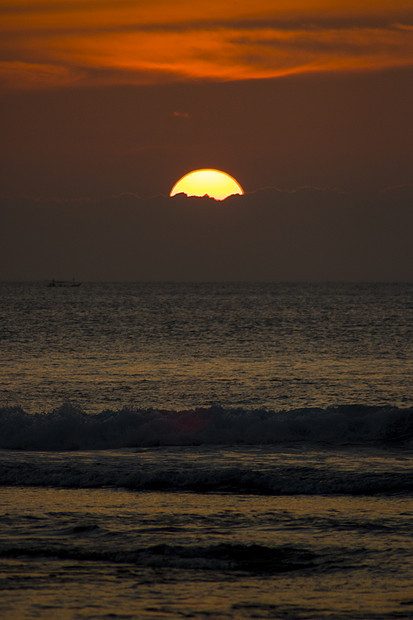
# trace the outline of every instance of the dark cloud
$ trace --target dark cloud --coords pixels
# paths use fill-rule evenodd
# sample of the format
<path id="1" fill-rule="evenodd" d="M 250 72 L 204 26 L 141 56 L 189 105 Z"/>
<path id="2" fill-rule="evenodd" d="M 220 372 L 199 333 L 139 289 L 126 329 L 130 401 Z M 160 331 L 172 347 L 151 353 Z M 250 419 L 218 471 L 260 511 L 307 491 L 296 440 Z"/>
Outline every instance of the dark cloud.
<path id="1" fill-rule="evenodd" d="M 410 239 L 413 226 L 413 189 L 391 190 L 378 194 L 360 197 L 335 191 L 305 188 L 290 193 L 271 188 L 240 196 L 233 196 L 222 202 L 204 198 L 189 198 L 179 195 L 171 199 L 164 196 L 143 200 L 129 193 L 99 201 L 36 202 L 32 201 L 2 201 L 1 222 L 1 279 L 42 279 L 75 277 L 84 280 L 168 280 L 175 281 L 205 280 L 310 281 L 411 281 L 413 277 L 413 246 Z"/>

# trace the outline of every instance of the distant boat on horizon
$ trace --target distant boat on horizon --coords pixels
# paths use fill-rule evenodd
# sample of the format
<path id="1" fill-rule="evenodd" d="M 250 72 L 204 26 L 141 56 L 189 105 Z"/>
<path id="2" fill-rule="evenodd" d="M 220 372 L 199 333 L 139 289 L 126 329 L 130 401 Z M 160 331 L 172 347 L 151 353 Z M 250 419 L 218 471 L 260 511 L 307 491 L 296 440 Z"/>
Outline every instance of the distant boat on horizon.
<path id="1" fill-rule="evenodd" d="M 81 284 L 81 282 L 76 282 L 73 277 L 73 280 L 57 280 L 53 279 L 48 283 L 48 287 L 79 287 Z"/>

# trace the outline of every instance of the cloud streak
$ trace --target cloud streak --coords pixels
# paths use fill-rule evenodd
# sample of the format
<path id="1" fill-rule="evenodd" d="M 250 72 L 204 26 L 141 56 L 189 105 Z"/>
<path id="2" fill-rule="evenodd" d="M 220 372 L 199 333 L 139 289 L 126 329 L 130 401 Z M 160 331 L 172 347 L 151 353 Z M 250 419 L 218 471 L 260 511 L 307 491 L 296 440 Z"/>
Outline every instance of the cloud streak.
<path id="1" fill-rule="evenodd" d="M 140 84 L 195 80 L 235 80 L 269 78 L 292 74 L 320 71 L 348 71 L 373 70 L 413 65 L 413 8 L 401 0 L 386 9 L 378 2 L 370 9 L 368 5 L 362 10 L 351 2 L 328 10 L 321 0 L 280 3 L 276 11 L 267 0 L 258 0 L 253 10 L 243 1 L 230 11 L 220 3 L 192 3 L 182 0 L 176 3 L 158 2 L 96 2 L 17 3 L 11 7 L 9 3 L 0 2 L 2 17 L 0 32 L 0 81 L 7 88 L 38 88 L 67 85 L 124 84 Z"/>

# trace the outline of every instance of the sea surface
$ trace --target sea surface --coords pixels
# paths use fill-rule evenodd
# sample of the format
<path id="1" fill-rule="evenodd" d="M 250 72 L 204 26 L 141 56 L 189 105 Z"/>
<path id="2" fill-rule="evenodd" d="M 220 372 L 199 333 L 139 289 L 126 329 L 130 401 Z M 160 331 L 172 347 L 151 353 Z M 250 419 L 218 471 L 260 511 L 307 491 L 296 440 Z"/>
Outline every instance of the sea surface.
<path id="1" fill-rule="evenodd" d="M 0 283 L 0 617 L 5 618 L 75 618 L 212 619 L 251 618 L 365 620 L 413 617 L 413 284 L 83 283 L 77 287 L 52 287 L 39 283 Z"/>

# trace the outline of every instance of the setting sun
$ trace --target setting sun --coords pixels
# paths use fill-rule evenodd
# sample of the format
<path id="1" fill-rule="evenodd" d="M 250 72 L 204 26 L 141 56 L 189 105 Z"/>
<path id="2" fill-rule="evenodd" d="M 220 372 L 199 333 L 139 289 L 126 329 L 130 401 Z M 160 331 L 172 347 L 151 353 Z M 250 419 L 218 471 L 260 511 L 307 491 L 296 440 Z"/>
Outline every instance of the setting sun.
<path id="1" fill-rule="evenodd" d="M 182 177 L 173 187 L 170 194 L 171 197 L 182 192 L 188 196 L 199 196 L 201 197 L 206 195 L 217 200 L 223 200 L 231 195 L 238 194 L 240 195 L 244 194 L 243 189 L 233 177 L 226 173 L 215 169 L 199 169 L 191 172 Z"/>

